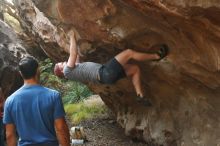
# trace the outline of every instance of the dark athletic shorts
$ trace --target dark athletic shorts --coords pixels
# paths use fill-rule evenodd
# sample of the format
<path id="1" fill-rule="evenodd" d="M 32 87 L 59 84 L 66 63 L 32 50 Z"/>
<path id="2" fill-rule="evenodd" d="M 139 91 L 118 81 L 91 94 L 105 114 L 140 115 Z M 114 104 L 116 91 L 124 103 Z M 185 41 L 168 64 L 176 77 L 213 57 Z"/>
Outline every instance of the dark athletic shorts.
<path id="1" fill-rule="evenodd" d="M 112 84 L 119 80 L 120 79 L 126 77 L 126 74 L 123 67 L 122 66 L 115 58 L 112 58 L 112 59 L 108 61 L 108 62 L 103 65 L 102 66 L 99 70 L 100 79 L 100 83 L 105 84 Z"/>

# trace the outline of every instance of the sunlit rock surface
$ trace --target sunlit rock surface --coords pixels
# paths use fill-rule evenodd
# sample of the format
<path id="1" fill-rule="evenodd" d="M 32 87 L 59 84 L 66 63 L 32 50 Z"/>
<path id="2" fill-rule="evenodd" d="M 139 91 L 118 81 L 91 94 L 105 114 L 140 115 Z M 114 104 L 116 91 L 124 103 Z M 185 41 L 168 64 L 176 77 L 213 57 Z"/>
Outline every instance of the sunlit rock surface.
<path id="1" fill-rule="evenodd" d="M 135 93 L 131 81 L 125 79 L 112 86 L 103 86 L 89 85 L 93 90 L 101 95 L 103 100 L 116 115 L 118 123 L 125 129 L 125 133 L 135 139 L 143 140 L 151 146 L 163 145 L 164 146 L 220 146 L 220 45 L 220 4 L 218 0 L 174 0 L 144 0 L 140 1 L 136 0 L 94 0 L 90 1 L 86 0 L 53 0 L 33 0 L 34 4 L 29 0 L 15 0 L 21 16 L 30 32 L 37 34 L 39 41 L 42 45 L 45 52 L 52 58 L 57 61 L 65 60 L 68 55 L 68 39 L 65 33 L 71 28 L 76 31 L 78 40 L 82 40 L 80 52 L 83 60 L 88 60 L 102 63 L 124 49 L 129 47 L 139 51 L 147 52 L 152 45 L 160 43 L 166 43 L 171 47 L 169 57 L 159 62 L 144 62 L 138 63 L 141 67 L 142 75 L 142 79 L 146 95 L 153 103 L 153 107 L 143 107 L 134 102 Z"/>
<path id="2" fill-rule="evenodd" d="M 16 90 L 23 84 L 23 81 L 17 69 L 18 61 L 26 54 L 27 54 L 23 47 L 21 45 L 19 41 L 16 37 L 16 35 L 12 29 L 5 23 L 0 20 L 0 87 L 2 90 L 5 97 L 6 98 L 7 97 Z"/>

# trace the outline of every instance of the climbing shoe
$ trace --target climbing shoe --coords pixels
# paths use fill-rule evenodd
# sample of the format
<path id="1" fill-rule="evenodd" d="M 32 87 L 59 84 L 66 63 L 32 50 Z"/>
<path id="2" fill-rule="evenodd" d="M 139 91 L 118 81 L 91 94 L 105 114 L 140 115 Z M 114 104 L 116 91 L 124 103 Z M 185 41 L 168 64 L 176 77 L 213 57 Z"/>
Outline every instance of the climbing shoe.
<path id="1" fill-rule="evenodd" d="M 167 56 L 169 52 L 169 47 L 165 44 L 163 44 L 159 46 L 159 50 L 155 53 L 161 58 L 157 59 L 158 61 L 162 59 Z"/>
<path id="2" fill-rule="evenodd" d="M 150 103 L 149 99 L 143 97 L 137 96 L 136 99 L 135 99 L 138 104 L 145 106 L 152 106 L 151 101 Z"/>

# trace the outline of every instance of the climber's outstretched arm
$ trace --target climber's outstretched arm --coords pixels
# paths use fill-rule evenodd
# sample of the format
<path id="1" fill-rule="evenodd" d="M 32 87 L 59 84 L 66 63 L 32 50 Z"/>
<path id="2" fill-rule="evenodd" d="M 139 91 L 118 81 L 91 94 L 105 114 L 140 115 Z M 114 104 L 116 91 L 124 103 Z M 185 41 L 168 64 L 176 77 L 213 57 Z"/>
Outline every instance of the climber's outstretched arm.
<path id="1" fill-rule="evenodd" d="M 80 58 L 79 53 L 78 55 L 77 53 L 76 64 L 79 63 L 80 63 Z M 78 53 L 78 50 L 77 51 Z"/>
<path id="2" fill-rule="evenodd" d="M 69 47 L 70 50 L 69 51 L 70 55 L 68 59 L 67 66 L 70 67 L 74 67 L 77 60 L 78 52 L 76 42 L 75 35 L 73 31 L 72 30 L 69 34 L 70 40 L 70 49 Z"/>

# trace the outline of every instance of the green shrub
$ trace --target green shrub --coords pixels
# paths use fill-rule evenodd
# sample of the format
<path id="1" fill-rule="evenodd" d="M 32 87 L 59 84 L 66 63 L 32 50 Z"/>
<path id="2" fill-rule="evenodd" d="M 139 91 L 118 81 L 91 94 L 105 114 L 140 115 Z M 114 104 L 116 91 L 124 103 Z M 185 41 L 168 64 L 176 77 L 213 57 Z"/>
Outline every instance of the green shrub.
<path id="1" fill-rule="evenodd" d="M 73 83 L 68 83 L 68 86 L 71 86 L 66 94 L 64 94 L 63 99 L 64 104 L 69 104 L 78 102 L 92 95 L 92 93 L 88 88 L 88 87 L 80 83 L 76 82 L 71 82 Z"/>
<path id="2" fill-rule="evenodd" d="M 40 62 L 40 71 L 43 72 L 52 73 L 53 69 L 53 62 L 48 58 L 46 59 L 45 60 Z"/>

